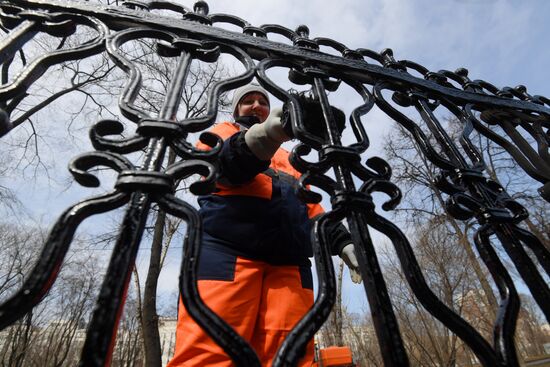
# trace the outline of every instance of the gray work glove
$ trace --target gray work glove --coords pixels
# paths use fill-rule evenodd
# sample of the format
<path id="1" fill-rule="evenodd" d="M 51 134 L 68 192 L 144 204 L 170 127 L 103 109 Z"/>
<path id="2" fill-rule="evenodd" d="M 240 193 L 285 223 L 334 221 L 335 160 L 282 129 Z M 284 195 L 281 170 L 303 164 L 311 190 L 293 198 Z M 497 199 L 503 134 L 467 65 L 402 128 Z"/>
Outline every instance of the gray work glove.
<path id="1" fill-rule="evenodd" d="M 359 269 L 359 265 L 356 256 L 354 244 L 351 243 L 345 246 L 344 246 L 340 254 L 340 256 L 349 269 L 352 282 L 357 284 L 361 283 L 362 279 Z"/>
<path id="2" fill-rule="evenodd" d="M 248 129 L 245 134 L 245 141 L 247 145 L 254 154 L 257 157 L 261 160 L 270 160 L 283 142 L 290 140 L 290 137 L 287 136 L 284 131 L 281 123 L 282 109 L 280 108 L 273 108 L 268 118 L 263 123 L 255 124 Z"/>

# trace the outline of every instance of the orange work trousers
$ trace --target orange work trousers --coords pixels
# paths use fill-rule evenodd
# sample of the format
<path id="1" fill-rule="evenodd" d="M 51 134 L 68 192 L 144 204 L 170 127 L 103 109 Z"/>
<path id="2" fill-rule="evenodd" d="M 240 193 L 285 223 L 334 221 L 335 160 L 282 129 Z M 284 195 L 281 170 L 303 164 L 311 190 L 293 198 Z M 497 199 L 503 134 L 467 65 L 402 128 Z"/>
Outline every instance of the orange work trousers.
<path id="1" fill-rule="evenodd" d="M 277 350 L 294 325 L 300 320 L 313 304 L 313 290 L 303 286 L 303 280 L 298 266 L 280 266 L 270 265 L 264 262 L 236 257 L 233 280 L 198 280 L 198 286 L 201 297 L 208 306 L 231 326 L 254 348 L 263 366 L 270 366 Z M 200 327 L 188 314 L 180 299 L 175 352 L 167 367 L 204 367 L 208 366 L 225 367 L 233 366 L 232 360 Z M 313 339 L 307 346 L 306 354 L 298 363 L 299 367 L 311 366 L 314 358 Z"/>

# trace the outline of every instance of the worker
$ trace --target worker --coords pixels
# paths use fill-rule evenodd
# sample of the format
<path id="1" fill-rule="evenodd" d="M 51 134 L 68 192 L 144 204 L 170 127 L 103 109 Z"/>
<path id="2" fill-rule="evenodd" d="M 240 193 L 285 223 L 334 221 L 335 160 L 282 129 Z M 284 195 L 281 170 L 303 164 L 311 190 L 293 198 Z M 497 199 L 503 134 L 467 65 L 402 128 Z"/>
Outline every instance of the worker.
<path id="1" fill-rule="evenodd" d="M 278 348 L 290 331 L 313 305 L 313 285 L 310 259 L 312 253 L 310 235 L 312 219 L 324 212 L 319 204 L 304 204 L 295 194 L 300 173 L 291 166 L 288 159 L 289 153 L 279 146 L 290 139 L 281 125 L 281 108 L 275 108 L 270 112 L 270 100 L 267 91 L 257 84 L 250 84 L 234 91 L 232 110 L 235 121 L 216 124 L 211 130 L 225 141 L 220 154 L 220 175 L 215 193 L 198 198 L 203 226 L 201 249 L 198 271 L 198 286 L 201 297 L 208 307 L 221 317 L 254 348 L 263 366 L 270 366 Z M 176 338 L 175 354 L 167 367 L 186 366 L 233 366 L 231 359 L 190 317 L 180 300 Z M 340 223 L 331 230 L 332 253 L 341 255 L 357 278 L 358 265 L 350 235 Z M 312 340 L 299 366 L 310 366 L 314 358 Z M 199 147 L 206 149 L 205 145 L 199 143 Z"/>

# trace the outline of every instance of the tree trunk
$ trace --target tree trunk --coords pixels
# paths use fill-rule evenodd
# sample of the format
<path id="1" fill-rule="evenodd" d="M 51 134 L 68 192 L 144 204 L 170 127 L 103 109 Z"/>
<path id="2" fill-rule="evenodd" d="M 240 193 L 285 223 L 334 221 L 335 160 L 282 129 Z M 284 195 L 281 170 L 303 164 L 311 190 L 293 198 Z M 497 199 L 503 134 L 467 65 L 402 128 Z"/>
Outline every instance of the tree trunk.
<path id="1" fill-rule="evenodd" d="M 143 292 L 142 313 L 142 331 L 145 360 L 145 366 L 150 367 L 161 367 L 162 361 L 162 352 L 158 324 L 158 318 L 156 306 L 157 289 L 158 279 L 160 274 L 165 223 L 166 223 L 166 212 L 159 210 L 154 229 L 149 267 Z M 168 151 L 168 165 L 174 163 L 176 155 L 170 148 Z"/>
<path id="2" fill-rule="evenodd" d="M 334 329 L 333 333 L 334 337 L 334 343 L 338 346 L 344 346 L 343 335 L 342 302 L 342 283 L 343 277 L 344 263 L 342 259 L 340 259 L 339 264 L 339 268 L 337 280 L 337 287 L 336 302 L 332 313 L 333 321 L 332 325 Z"/>
<path id="3" fill-rule="evenodd" d="M 466 253 L 468 259 L 480 283 L 482 289 L 484 293 L 484 297 L 480 298 L 486 300 L 492 315 L 495 315 L 498 307 L 498 304 L 492 288 L 483 272 L 480 264 L 472 248 L 472 245 L 467 236 L 466 230 L 461 227 L 456 219 L 449 215 L 448 214 L 447 220 L 455 230 L 458 237 L 459 237 L 459 241 Z M 443 198 L 437 188 L 432 188 L 433 191 L 441 207 L 444 208 L 445 204 Z"/>
<path id="4" fill-rule="evenodd" d="M 546 236 L 545 234 L 537 225 L 530 220 L 531 219 L 526 217 L 525 222 L 528 228 L 541 242 L 545 248 L 549 251 L 550 251 L 550 233 L 546 233 Z"/>
<path id="5" fill-rule="evenodd" d="M 492 315 L 495 315 L 498 307 L 498 304 L 494 292 L 489 283 L 482 270 L 478 260 L 472 248 L 472 245 L 467 236 L 467 235 L 458 224 L 455 219 L 449 219 L 452 225 L 455 229 L 459 238 L 459 242 L 462 246 L 466 252 L 469 261 L 479 281 L 485 297 L 481 297 L 481 299 L 486 299 L 487 302 Z"/>
<path id="6" fill-rule="evenodd" d="M 160 272 L 160 263 L 162 247 L 164 226 L 166 215 L 163 211 L 159 210 L 154 229 L 149 267 L 144 290 L 143 292 L 142 313 L 143 344 L 145 351 L 145 365 L 149 367 L 161 367 L 161 349 L 159 332 L 158 327 L 158 317 L 156 307 L 157 285 Z"/>

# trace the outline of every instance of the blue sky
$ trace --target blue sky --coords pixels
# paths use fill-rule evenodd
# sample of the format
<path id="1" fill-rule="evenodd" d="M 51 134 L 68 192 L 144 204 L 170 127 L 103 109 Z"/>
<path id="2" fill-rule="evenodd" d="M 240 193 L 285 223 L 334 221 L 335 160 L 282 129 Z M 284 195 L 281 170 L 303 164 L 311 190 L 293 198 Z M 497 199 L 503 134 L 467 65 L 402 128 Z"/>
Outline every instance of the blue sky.
<path id="1" fill-rule="evenodd" d="M 343 43 L 350 48 L 367 48 L 377 51 L 392 47 L 396 59 L 407 59 L 419 63 L 433 71 L 463 67 L 469 70 L 471 79 L 483 79 L 499 87 L 526 84 L 529 93 L 550 96 L 549 80 L 550 50 L 547 39 L 550 28 L 550 2 L 545 0 L 344 0 L 338 2 L 325 0 L 310 1 L 282 0 L 274 1 L 228 0 L 209 0 L 210 13 L 225 13 L 237 15 L 257 26 L 270 23 L 280 24 L 292 29 L 303 23 L 310 28 L 310 37 L 328 37 Z M 67 175 L 66 164 L 71 155 L 67 148 L 55 166 L 61 176 L 53 181 L 41 181 L 24 190 L 26 203 L 30 206 L 34 204 L 35 215 L 46 225 L 51 224 L 66 206 L 90 194 L 89 190 L 79 191 L 70 190 L 55 194 L 51 186 L 56 185 L 63 189 Z M 179 259 L 174 259 L 164 271 L 160 283 L 161 291 L 167 292 L 176 288 L 179 269 Z M 378 115 L 382 123 L 366 128 L 374 144 L 368 155 L 377 155 L 379 138 L 389 131 L 390 122 L 384 116 Z M 346 281 L 345 290 L 348 304 L 351 310 L 359 310 L 364 300 L 362 289 Z M 192 8 L 193 1 L 179 1 L 185 5 Z M 142 260 L 140 267 L 145 270 L 146 261 Z"/>
<path id="2" fill-rule="evenodd" d="M 254 25 L 277 23 L 292 29 L 303 23 L 310 28 L 310 37 L 329 37 L 341 42 L 352 48 L 367 48 L 377 51 L 387 48 L 393 48 L 396 59 L 407 59 L 418 62 L 431 70 L 465 68 L 469 69 L 472 79 L 484 79 L 498 86 L 514 86 L 518 84 L 527 84 L 529 90 L 537 94 L 545 94 L 549 72 L 550 50 L 547 46 L 548 18 L 550 14 L 550 3 L 543 0 L 516 1 L 518 0 L 346 0 L 335 2 L 326 0 L 297 2 L 288 0 L 254 2 L 247 0 L 233 1 L 209 0 L 210 13 L 226 13 L 238 15 Z"/>
<path id="3" fill-rule="evenodd" d="M 550 49 L 548 45 L 550 2 L 542 0 L 379 0 L 307 1 L 300 2 L 288 0 L 254 2 L 247 0 L 235 1 L 209 0 L 210 13 L 225 13 L 237 15 L 257 26 L 269 23 L 280 24 L 292 29 L 303 23 L 310 28 L 310 38 L 321 37 L 332 38 L 352 48 L 368 48 L 378 52 L 385 48 L 392 48 L 396 60 L 407 59 L 418 63 L 435 72 L 441 69 L 454 70 L 460 67 L 468 68 L 470 79 L 483 79 L 499 87 L 525 85 L 530 94 L 550 95 L 548 83 L 550 79 Z M 379 155 L 380 138 L 389 132 L 391 124 L 385 116 L 373 111 L 378 122 L 373 126 L 367 126 L 367 131 L 373 142 L 368 156 Z M 352 284 L 345 275 L 344 298 L 350 310 L 355 311 L 363 309 L 366 301 L 362 288 Z M 375 244 L 384 240 L 379 236 L 374 235 Z"/>

